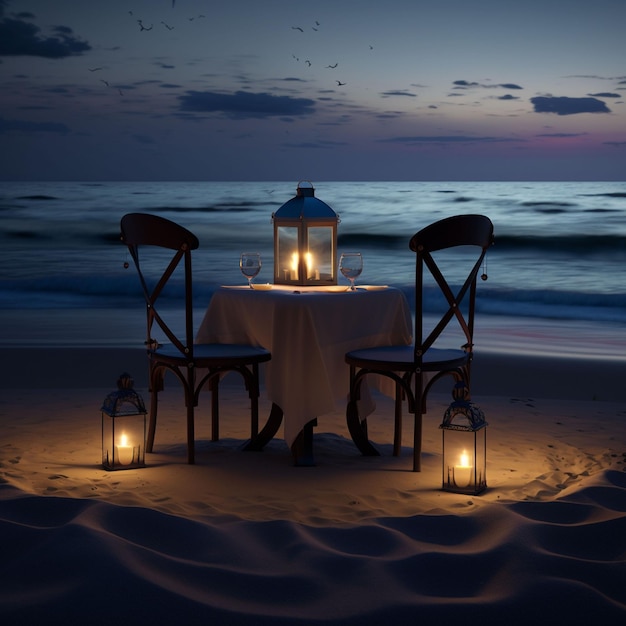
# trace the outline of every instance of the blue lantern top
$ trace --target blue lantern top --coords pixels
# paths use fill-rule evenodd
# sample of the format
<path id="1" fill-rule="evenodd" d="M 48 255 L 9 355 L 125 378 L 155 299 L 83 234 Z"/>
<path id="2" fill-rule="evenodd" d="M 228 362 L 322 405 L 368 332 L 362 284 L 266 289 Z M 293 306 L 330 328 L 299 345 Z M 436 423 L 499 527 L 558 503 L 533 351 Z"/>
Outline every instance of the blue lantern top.
<path id="1" fill-rule="evenodd" d="M 147 413 L 142 397 L 133 389 L 134 382 L 131 376 L 124 372 L 119 378 L 117 382 L 118 389 L 107 396 L 104 401 L 101 410 L 111 417 L 125 416 L 143 414 Z"/>
<path id="2" fill-rule="evenodd" d="M 311 182 L 306 181 L 302 181 L 298 184 L 296 196 L 291 199 L 281 206 L 271 217 L 281 219 L 292 219 L 297 220 L 315 218 L 324 218 L 337 219 L 337 213 L 328 205 L 314 196 L 314 188 Z M 303 183 L 309 186 L 302 186 Z"/>

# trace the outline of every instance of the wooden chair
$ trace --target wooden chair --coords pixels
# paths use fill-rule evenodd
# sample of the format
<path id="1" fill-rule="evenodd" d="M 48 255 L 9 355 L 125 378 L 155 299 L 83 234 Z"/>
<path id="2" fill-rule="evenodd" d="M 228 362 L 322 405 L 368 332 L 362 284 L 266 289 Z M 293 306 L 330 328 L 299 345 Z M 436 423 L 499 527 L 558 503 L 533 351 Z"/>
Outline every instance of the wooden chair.
<path id="1" fill-rule="evenodd" d="M 131 213 L 121 219 L 121 240 L 127 245 L 137 270 L 146 304 L 147 320 L 146 344 L 148 357 L 151 399 L 146 452 L 152 452 L 157 420 L 158 394 L 164 387 L 165 372 L 172 372 L 182 384 L 187 412 L 187 433 L 188 463 L 193 464 L 195 459 L 194 408 L 198 405 L 200 391 L 208 384 L 212 394 L 212 439 L 219 439 L 219 379 L 225 372 L 236 371 L 242 376 L 251 401 L 251 438 L 257 437 L 258 426 L 259 364 L 270 360 L 271 354 L 263 348 L 236 344 L 194 344 L 191 252 L 199 247 L 199 242 L 195 235 L 181 226 L 167 219 L 149 214 Z M 180 276 L 184 293 L 184 319 L 177 334 L 172 328 L 169 317 L 159 308 L 164 290 L 173 283 L 172 276 Z M 152 335 L 156 326 L 170 343 L 162 345 Z M 157 273 L 156 283 L 150 287 L 147 276 Z M 166 257 L 157 265 L 153 256 Z M 154 272 L 154 266 L 166 268 L 163 272 Z M 143 259 L 144 252 L 149 255 L 150 263 Z M 142 263 L 140 263 L 140 246 L 142 250 Z"/>
<path id="2" fill-rule="evenodd" d="M 426 411 L 426 397 L 433 384 L 445 375 L 450 375 L 458 382 L 464 382 L 468 400 L 470 389 L 470 370 L 473 353 L 474 320 L 477 276 L 488 248 L 493 242 L 493 225 L 489 218 L 479 215 L 460 215 L 441 220 L 426 227 L 412 237 L 409 246 L 416 254 L 415 297 L 415 325 L 413 346 L 394 346 L 359 349 L 347 353 L 345 359 L 350 367 L 350 393 L 346 412 L 347 424 L 354 442 L 364 455 L 379 455 L 368 439 L 366 419 L 359 419 L 358 406 L 361 385 L 366 374 L 379 374 L 395 380 L 396 388 L 394 436 L 394 455 L 400 455 L 402 422 L 402 403 L 406 398 L 409 412 L 414 415 L 413 471 L 421 470 L 422 416 Z M 434 316 L 430 310 L 433 301 L 437 296 L 441 304 Z M 451 335 L 461 340 L 458 348 L 448 346 Z M 453 274 L 461 286 L 454 289 L 448 281 Z M 425 319 L 430 330 L 424 330 Z M 461 265 L 469 270 L 460 270 Z"/>

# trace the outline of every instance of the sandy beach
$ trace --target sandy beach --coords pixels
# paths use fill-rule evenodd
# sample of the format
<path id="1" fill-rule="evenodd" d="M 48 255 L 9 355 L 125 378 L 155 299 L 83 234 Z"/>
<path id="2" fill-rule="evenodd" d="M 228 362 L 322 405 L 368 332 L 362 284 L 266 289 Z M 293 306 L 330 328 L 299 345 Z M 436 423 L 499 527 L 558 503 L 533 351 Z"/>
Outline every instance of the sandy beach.
<path id="1" fill-rule="evenodd" d="M 172 382 L 163 394 L 154 453 L 146 456 L 146 468 L 107 473 L 101 466 L 100 405 L 121 372 L 129 370 L 146 402 L 145 355 L 141 349 L 105 348 L 4 348 L 0 349 L 3 367 L 0 419 L 0 617 L 5 624 L 107 623 L 166 623 L 274 624 L 481 623 L 498 620 L 513 624 L 623 624 L 626 614 L 626 406 L 623 399 L 624 361 L 476 354 L 474 372 L 474 399 L 488 419 L 487 491 L 476 497 L 441 491 L 441 417 L 450 400 L 446 390 L 435 388 L 425 418 L 423 472 L 411 473 L 411 424 L 405 424 L 402 457 L 392 457 L 391 401 L 379 395 L 377 412 L 370 418 L 370 436 L 382 452 L 382 457 L 360 457 L 347 432 L 343 410 L 321 417 L 314 436 L 316 467 L 294 467 L 281 431 L 262 453 L 244 453 L 238 448 L 248 435 L 246 402 L 236 377 L 223 384 L 221 442 L 209 441 L 208 401 L 197 413 L 197 464 L 186 465 L 184 414 L 178 387 Z M 262 415 L 270 408 L 262 396 Z"/>

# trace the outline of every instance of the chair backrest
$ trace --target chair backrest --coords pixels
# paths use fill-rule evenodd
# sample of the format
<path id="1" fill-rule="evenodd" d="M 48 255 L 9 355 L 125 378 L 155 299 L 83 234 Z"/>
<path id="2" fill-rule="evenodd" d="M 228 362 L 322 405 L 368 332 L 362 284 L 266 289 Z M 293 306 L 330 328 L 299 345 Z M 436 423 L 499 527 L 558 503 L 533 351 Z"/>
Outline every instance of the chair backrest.
<path id="1" fill-rule="evenodd" d="M 146 343 L 148 347 L 155 347 L 157 342 L 152 335 L 154 322 L 184 356 L 193 357 L 193 342 L 194 338 L 193 323 L 192 276 L 191 251 L 198 248 L 199 242 L 195 235 L 183 227 L 165 218 L 153 215 L 140 213 L 130 213 L 121 218 L 121 240 L 127 245 L 137 270 L 146 304 L 147 320 L 147 330 Z M 179 337 L 160 314 L 157 306 L 159 297 L 181 263 L 184 279 L 185 324 L 184 337 Z M 139 251 L 141 246 L 150 246 L 172 251 L 174 255 L 166 254 L 165 270 L 158 276 L 155 285 L 149 284 L 145 269 L 140 262 L 140 255 Z"/>
<path id="2" fill-rule="evenodd" d="M 459 215 L 440 220 L 417 232 L 410 240 L 410 247 L 416 254 L 415 323 L 415 358 L 417 363 L 421 362 L 424 354 L 454 325 L 466 342 L 462 347 L 470 353 L 473 348 L 474 320 L 477 276 L 487 250 L 493 244 L 493 225 L 490 219 L 481 215 Z M 432 327 L 428 332 L 424 333 L 424 317 L 429 308 L 428 303 L 433 299 L 433 288 L 427 284 L 429 275 L 434 281 L 434 291 L 443 296 L 443 306 L 436 310 Z M 443 263 L 435 253 L 453 248 L 460 249 L 449 251 L 461 253 Z M 461 284 L 451 285 L 451 276 Z"/>

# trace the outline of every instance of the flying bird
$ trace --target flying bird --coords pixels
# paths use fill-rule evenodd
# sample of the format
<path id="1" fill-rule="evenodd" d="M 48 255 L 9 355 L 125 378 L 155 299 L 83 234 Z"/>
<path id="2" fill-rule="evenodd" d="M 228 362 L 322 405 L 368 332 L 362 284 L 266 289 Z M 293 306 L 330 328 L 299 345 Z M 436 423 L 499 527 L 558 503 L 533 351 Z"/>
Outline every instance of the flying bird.
<path id="1" fill-rule="evenodd" d="M 110 86 L 108 82 L 106 80 L 102 79 L 100 79 L 102 83 L 103 82 L 108 88 Z"/>
<path id="2" fill-rule="evenodd" d="M 338 79 L 337 82 L 336 80 L 338 86 L 343 86 L 347 84 L 347 83 L 339 81 Z"/>
<path id="3" fill-rule="evenodd" d="M 310 60 L 306 60 L 305 62 L 310 68 L 311 64 Z"/>
<path id="4" fill-rule="evenodd" d="M 160 22 L 170 31 L 174 29 L 174 27 L 169 25 L 163 21 Z"/>
<path id="5" fill-rule="evenodd" d="M 137 20 L 138 23 L 140 27 L 141 32 L 142 31 L 146 30 L 147 31 L 152 30 L 153 26 L 152 24 L 150 27 L 145 27 L 142 22 L 142 20 Z"/>
<path id="6" fill-rule="evenodd" d="M 101 67 L 97 67 L 95 68 L 88 68 L 89 71 L 92 72 L 98 71 L 104 69 Z"/>
<path id="7" fill-rule="evenodd" d="M 304 30 L 300 27 L 292 27 L 294 26 L 290 27 L 295 30 L 299 30 L 300 32 L 304 32 Z"/>
<path id="8" fill-rule="evenodd" d="M 325 67 L 333 69 L 337 67 L 338 65 L 338 63 L 333 64 L 335 65 L 328 65 Z"/>

